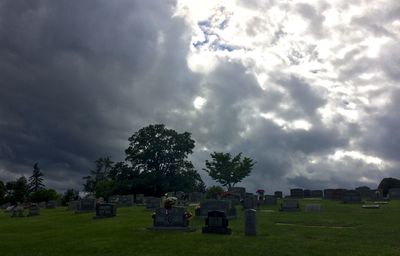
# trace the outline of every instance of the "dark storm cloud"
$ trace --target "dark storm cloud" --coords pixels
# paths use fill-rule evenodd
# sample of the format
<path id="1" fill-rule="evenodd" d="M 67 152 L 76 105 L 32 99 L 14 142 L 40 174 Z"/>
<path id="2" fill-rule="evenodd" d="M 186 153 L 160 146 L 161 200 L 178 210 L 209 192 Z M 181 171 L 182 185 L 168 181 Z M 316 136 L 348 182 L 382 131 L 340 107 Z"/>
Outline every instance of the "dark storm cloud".
<path id="1" fill-rule="evenodd" d="M 92 161 L 100 156 L 109 154 L 121 159 L 128 136 L 148 122 L 158 121 L 159 112 L 185 108 L 192 102 L 186 100 L 186 95 L 195 91 L 193 84 L 194 76 L 187 70 L 185 58 L 188 45 L 183 21 L 171 18 L 174 6 L 172 1 L 123 1 L 116 4 L 108 1 L 84 2 L 56 1 L 5 1 L 0 7 L 0 82 L 0 134 L 1 138 L 0 156 L 3 168 L 9 170 L 0 179 L 8 179 L 7 174 L 11 171 L 14 175 L 30 174 L 33 163 L 39 161 L 49 185 L 54 184 L 57 188 L 64 189 L 72 185 L 92 167 Z M 59 182 L 70 178 L 72 182 Z"/>

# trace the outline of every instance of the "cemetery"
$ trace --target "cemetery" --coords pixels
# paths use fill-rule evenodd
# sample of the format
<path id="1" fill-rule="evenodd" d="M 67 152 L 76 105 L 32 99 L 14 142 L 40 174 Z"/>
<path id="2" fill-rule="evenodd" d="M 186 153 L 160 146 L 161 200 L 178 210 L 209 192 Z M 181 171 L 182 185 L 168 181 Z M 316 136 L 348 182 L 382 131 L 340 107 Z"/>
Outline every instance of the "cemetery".
<path id="1" fill-rule="evenodd" d="M 225 211 L 214 210 L 223 206 L 229 209 L 229 205 L 213 201 L 205 218 L 185 215 L 189 213 L 195 213 L 196 205 L 192 204 L 186 208 L 175 206 L 167 208 L 159 206 L 150 214 L 145 205 L 140 206 L 116 208 L 114 204 L 104 203 L 99 204 L 91 211 L 76 215 L 71 211 L 66 211 L 68 207 L 40 208 L 35 203 L 25 209 L 20 205 L 10 212 L 0 211 L 0 248 L 4 255 L 125 255 L 137 253 L 143 255 L 229 255 L 234 253 L 238 255 L 311 255 L 335 255 L 339 252 L 343 255 L 399 255 L 398 238 L 400 234 L 398 219 L 400 212 L 400 200 L 387 201 L 383 204 L 377 204 L 372 201 L 362 205 L 345 203 L 335 200 L 287 199 L 278 199 L 278 205 L 262 204 L 254 209 L 243 210 L 241 206 L 237 206 L 238 218 L 227 218 Z M 92 201 L 88 200 L 81 207 L 89 209 Z M 279 210 L 283 206 L 291 208 L 288 212 Z M 300 209 L 292 211 L 297 201 Z M 94 220 L 95 216 L 102 219 Z"/>

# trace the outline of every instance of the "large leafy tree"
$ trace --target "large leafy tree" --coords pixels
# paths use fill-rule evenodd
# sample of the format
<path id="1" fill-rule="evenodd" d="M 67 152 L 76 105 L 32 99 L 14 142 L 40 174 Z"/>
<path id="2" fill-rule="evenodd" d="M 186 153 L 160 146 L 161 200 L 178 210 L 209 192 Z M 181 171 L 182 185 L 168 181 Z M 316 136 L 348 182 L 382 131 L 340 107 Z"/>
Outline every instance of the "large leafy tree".
<path id="1" fill-rule="evenodd" d="M 387 196 L 388 193 L 391 188 L 400 188 L 400 180 L 398 179 L 393 178 L 389 177 L 391 178 L 383 178 L 378 187 L 378 189 L 382 190 L 383 194 L 383 196 Z"/>
<path id="2" fill-rule="evenodd" d="M 242 181 L 245 177 L 249 176 L 252 169 L 255 163 L 251 158 L 246 157 L 242 158 L 242 152 L 232 158 L 231 153 L 214 152 L 210 154 L 212 161 L 206 160 L 205 162 L 206 168 L 204 169 L 209 175 L 212 178 L 222 185 L 229 188 Z"/>
<path id="3" fill-rule="evenodd" d="M 193 171 L 193 165 L 187 158 L 189 154 L 192 154 L 195 143 L 191 138 L 191 134 L 187 132 L 179 133 L 172 129 L 168 129 L 162 124 L 150 125 L 141 129 L 132 135 L 129 139 L 129 147 L 125 150 L 126 156 L 126 161 L 130 162 L 132 167 L 139 171 L 147 184 L 151 184 L 153 194 L 160 195 L 170 190 L 176 189 L 176 183 L 172 182 L 176 179 L 181 178 L 189 174 L 189 179 L 195 179 L 194 175 L 190 175 Z"/>
<path id="4" fill-rule="evenodd" d="M 29 177 L 29 187 L 31 192 L 36 192 L 39 190 L 44 188 L 43 179 L 43 174 L 40 170 L 38 163 L 35 163 L 33 167 L 33 172 L 32 176 Z"/>

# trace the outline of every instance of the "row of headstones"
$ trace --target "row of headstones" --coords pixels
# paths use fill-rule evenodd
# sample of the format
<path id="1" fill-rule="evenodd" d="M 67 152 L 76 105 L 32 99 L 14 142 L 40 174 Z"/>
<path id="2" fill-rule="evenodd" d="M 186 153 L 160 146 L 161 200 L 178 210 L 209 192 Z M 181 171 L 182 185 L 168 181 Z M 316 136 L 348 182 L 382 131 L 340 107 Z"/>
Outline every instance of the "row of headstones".
<path id="1" fill-rule="evenodd" d="M 155 210 L 153 217 L 153 227 L 149 228 L 151 230 L 174 230 L 195 231 L 195 228 L 189 226 L 189 221 L 186 214 L 187 214 L 185 207 L 173 207 L 169 209 L 162 208 L 160 207 Z M 205 225 L 202 229 L 202 233 L 229 234 L 233 231 L 229 227 L 229 216 L 226 214 L 230 212 L 222 210 L 211 210 L 206 213 L 206 215 L 200 217 L 205 217 Z M 256 235 L 256 210 L 252 209 L 245 210 L 245 235 Z M 220 201 L 220 207 L 215 208 L 219 208 L 223 206 L 229 208 L 226 202 L 229 201 Z M 215 200 L 216 204 L 212 205 L 214 209 L 220 200 Z"/>
<path id="2" fill-rule="evenodd" d="M 341 189 L 335 189 L 315 190 L 311 190 L 296 188 L 290 190 L 290 197 L 295 198 L 323 198 L 333 200 L 342 200 L 347 201 L 346 197 L 352 201 L 352 198 L 358 200 L 359 197 L 363 199 L 375 200 L 379 200 L 383 199 L 382 192 L 376 189 L 371 189 L 367 187 L 359 187 L 353 190 Z M 388 198 L 398 200 L 400 199 L 400 188 L 391 188 L 388 194 Z"/>

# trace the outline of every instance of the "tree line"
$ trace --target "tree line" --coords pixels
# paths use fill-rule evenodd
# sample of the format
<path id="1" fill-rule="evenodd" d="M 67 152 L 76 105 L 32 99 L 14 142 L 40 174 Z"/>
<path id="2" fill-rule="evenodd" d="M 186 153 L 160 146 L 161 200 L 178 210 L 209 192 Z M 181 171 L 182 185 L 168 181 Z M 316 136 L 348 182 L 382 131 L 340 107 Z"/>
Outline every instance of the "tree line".
<path id="1" fill-rule="evenodd" d="M 188 192 L 192 191 L 205 192 L 206 186 L 189 158 L 195 146 L 195 141 L 191 138 L 191 134 L 187 132 L 179 133 L 172 129 L 168 129 L 162 124 L 155 124 L 142 128 L 136 132 L 128 139 L 129 145 L 125 152 L 125 160 L 114 163 L 109 156 L 101 157 L 95 161 L 95 166 L 88 176 L 82 177 L 85 181 L 84 191 L 95 194 L 99 197 L 107 198 L 114 194 L 135 194 L 142 193 L 146 195 L 160 196 L 170 191 L 181 191 Z M 212 178 L 223 186 L 228 188 L 233 186 L 249 175 L 255 163 L 251 158 L 242 157 L 242 152 L 233 157 L 230 153 L 214 152 L 210 154 L 211 159 L 206 161 L 204 170 Z"/>

